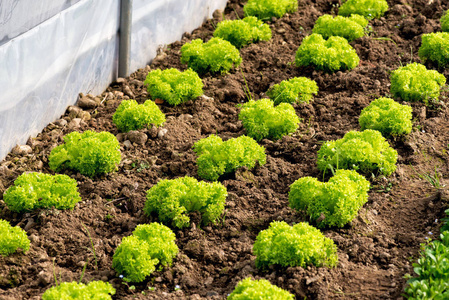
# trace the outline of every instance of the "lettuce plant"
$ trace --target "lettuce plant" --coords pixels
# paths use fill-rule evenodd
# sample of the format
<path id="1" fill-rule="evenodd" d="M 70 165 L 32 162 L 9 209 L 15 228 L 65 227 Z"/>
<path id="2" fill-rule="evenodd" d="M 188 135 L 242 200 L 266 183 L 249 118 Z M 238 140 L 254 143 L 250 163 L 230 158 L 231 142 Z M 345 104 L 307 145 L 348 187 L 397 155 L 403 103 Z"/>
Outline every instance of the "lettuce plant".
<path id="1" fill-rule="evenodd" d="M 6 204 L 11 211 L 18 212 L 28 211 L 41 208 L 72 209 L 81 199 L 80 195 L 77 189 L 77 181 L 66 175 L 58 174 L 54 175 L 42 173 L 32 172 L 30 173 L 24 173 L 15 180 L 14 185 L 8 188 L 5 192 L 3 198 Z"/>
<path id="2" fill-rule="evenodd" d="M 368 129 L 362 132 L 353 131 L 347 132 L 343 138 L 338 140 L 330 141 L 324 143 L 318 152 L 317 164 L 319 170 L 325 172 L 330 169 L 353 169 L 365 173 L 376 172 L 389 176 L 396 170 L 396 165 L 398 154 L 393 148 L 391 148 L 386 140 L 379 131 Z"/>
<path id="3" fill-rule="evenodd" d="M 203 82 L 196 72 L 191 69 L 182 72 L 174 68 L 169 69 L 163 70 L 158 69 L 149 72 L 144 83 L 147 87 L 148 92 L 153 99 L 159 98 L 165 101 L 170 105 L 175 106 L 203 95 Z"/>
<path id="4" fill-rule="evenodd" d="M 6 256 L 11 254 L 15 252 L 19 249 L 22 249 L 25 254 L 30 248 L 30 241 L 27 236 L 26 232 L 21 228 L 17 226 L 13 227 L 8 221 L 0 219 L 0 255 Z"/>
<path id="5" fill-rule="evenodd" d="M 170 266 L 173 259 L 178 253 L 178 248 L 175 242 L 176 236 L 170 228 L 158 223 L 138 225 L 131 236 L 124 237 L 121 243 L 117 248 L 113 256 L 112 267 L 121 275 L 125 276 L 126 280 L 132 282 L 141 282 L 155 270 L 157 265 L 160 270 L 165 266 Z"/>
<path id="6" fill-rule="evenodd" d="M 364 29 L 368 24 L 368 20 L 363 17 L 363 16 L 355 14 L 351 14 L 350 17 L 336 16 L 335 18 L 331 15 L 326 14 L 318 18 L 313 29 L 313 33 L 321 34 L 323 38 L 327 39 L 332 36 L 338 36 L 342 37 L 346 39 L 350 42 L 365 35 L 365 31 Z"/>
<path id="7" fill-rule="evenodd" d="M 440 20 L 441 26 L 442 31 L 445 32 L 449 32 L 449 10 L 445 12 L 445 13 Z"/>
<path id="8" fill-rule="evenodd" d="M 399 97 L 406 101 L 422 101 L 426 104 L 428 104 L 429 99 L 434 99 L 438 100 L 441 88 L 445 85 L 446 79 L 444 75 L 434 70 L 427 70 L 424 65 L 416 63 L 412 63 L 397 69 L 390 76 L 391 85 L 390 90 L 394 97 Z"/>
<path id="9" fill-rule="evenodd" d="M 269 19 L 273 17 L 281 17 L 287 13 L 292 13 L 298 10 L 298 0 L 278 0 L 274 1 L 270 0 L 249 0 L 244 7 L 244 11 L 245 15 L 250 16 L 256 16 L 258 19 L 265 20 Z"/>
<path id="10" fill-rule="evenodd" d="M 255 43 L 259 41 L 267 41 L 271 39 L 272 35 L 270 27 L 266 24 L 256 18 L 256 17 L 251 16 L 243 18 L 242 20 L 226 20 L 219 23 L 216 28 L 213 35 L 222 39 L 228 41 L 237 48 L 241 48 L 251 43 Z"/>
<path id="11" fill-rule="evenodd" d="M 402 105 L 394 101 L 393 99 L 381 97 L 373 101 L 366 107 L 362 111 L 359 118 L 359 123 L 362 131 L 366 129 L 371 129 L 379 131 L 386 137 L 393 135 L 393 136 L 407 134 L 411 133 L 412 127 L 412 108 L 406 105 Z"/>
<path id="12" fill-rule="evenodd" d="M 308 177 L 299 178 L 290 186 L 289 199 L 290 207 L 297 210 L 305 210 L 312 220 L 314 220 L 325 217 L 317 224 L 318 227 L 333 226 L 342 227 L 353 220 L 357 215 L 359 210 L 367 201 L 370 184 L 364 177 L 353 170 L 337 170 L 334 176 L 326 183 L 319 182 L 316 178 Z"/>
<path id="13" fill-rule="evenodd" d="M 210 135 L 209 137 L 200 140 L 194 144 L 194 151 L 199 157 L 197 158 L 198 172 L 198 176 L 205 179 L 214 181 L 218 179 L 220 175 L 231 172 L 240 167 L 246 166 L 250 169 L 256 165 L 257 160 L 261 166 L 266 163 L 266 156 L 264 147 L 258 145 L 255 140 L 247 136 L 242 136 L 228 140 L 223 142 L 221 138 L 215 135 Z"/>
<path id="14" fill-rule="evenodd" d="M 205 43 L 200 39 L 196 39 L 189 43 L 184 44 L 181 49 L 181 62 L 188 65 L 191 68 L 197 72 L 203 74 L 208 72 L 215 73 L 219 72 L 223 74 L 228 72 L 233 66 L 238 67 L 242 61 L 239 50 L 229 42 L 218 37 L 214 37 Z"/>
<path id="15" fill-rule="evenodd" d="M 252 100 L 242 105 L 242 108 L 239 114 L 239 118 L 242 122 L 243 126 L 246 130 L 248 135 L 258 141 L 262 140 L 264 138 L 268 138 L 276 140 L 280 139 L 285 135 L 295 132 L 300 121 L 292 105 L 287 103 L 282 103 L 274 108 L 274 101 L 267 99 L 262 99 L 257 101 Z"/>
<path id="16" fill-rule="evenodd" d="M 420 58 L 424 62 L 429 61 L 437 63 L 441 67 L 445 67 L 449 65 L 449 32 L 435 32 L 437 33 L 422 34 L 422 43 L 419 49 L 418 54 Z"/>
<path id="17" fill-rule="evenodd" d="M 64 144 L 58 146 L 51 151 L 49 158 L 49 165 L 52 170 L 58 172 L 64 169 L 72 169 L 79 172 L 84 175 L 91 177 L 102 174 L 111 172 L 115 170 L 121 159 L 120 145 L 115 136 L 108 132 L 101 132 L 97 133 L 93 131 L 88 130 L 83 133 L 75 132 L 67 134 L 64 138 Z"/>
<path id="18" fill-rule="evenodd" d="M 344 2 L 339 9 L 339 15 L 348 16 L 352 14 L 356 14 L 361 15 L 369 19 L 379 18 L 383 16 L 388 9 L 388 4 L 386 0 L 349 0 Z"/>
<path id="19" fill-rule="evenodd" d="M 154 102 L 150 100 L 146 100 L 144 104 L 139 104 L 134 100 L 123 100 L 116 110 L 113 116 L 113 122 L 117 127 L 120 131 L 125 132 L 132 130 L 138 130 L 151 125 L 152 124 L 158 126 L 162 125 L 165 121 L 165 116 Z"/>
<path id="20" fill-rule="evenodd" d="M 359 58 L 356 52 L 348 42 L 346 39 L 338 36 L 332 36 L 326 41 L 320 34 L 314 33 L 304 38 L 296 53 L 295 61 L 297 66 L 312 66 L 317 69 L 332 72 L 340 70 L 353 70 L 359 63 Z"/>
<path id="21" fill-rule="evenodd" d="M 283 267 L 293 267 L 297 266 L 306 267 L 307 265 L 324 266 L 333 267 L 338 263 L 337 248 L 331 239 L 325 237 L 318 229 L 303 222 L 290 226 L 286 222 L 272 221 L 268 229 L 264 230 L 259 233 L 253 246 L 253 252 L 256 256 L 256 266 L 263 269 L 273 265 L 279 265 Z"/>
<path id="22" fill-rule="evenodd" d="M 147 192 L 146 200 L 144 208 L 144 213 L 149 216 L 153 212 L 157 212 L 160 220 L 166 223 L 170 223 L 175 227 L 181 228 L 190 226 L 190 219 L 188 215 L 190 212 L 197 211 L 202 214 L 202 224 L 215 223 L 222 214 L 224 210 L 225 202 L 227 195 L 227 189 L 220 183 L 215 183 L 200 182 L 191 177 L 182 177 L 171 180 L 161 180 Z"/>
<path id="23" fill-rule="evenodd" d="M 240 281 L 239 281 L 232 293 L 228 295 L 227 300 L 237 300 L 260 299 L 265 299 L 288 300 L 293 300 L 295 299 L 294 295 L 283 289 L 276 286 L 272 284 L 267 280 L 263 279 L 257 280 L 248 277 Z"/>
<path id="24" fill-rule="evenodd" d="M 108 300 L 112 299 L 111 295 L 114 295 L 116 291 L 110 283 L 101 281 L 93 281 L 87 284 L 87 285 L 73 281 L 74 282 L 63 282 L 56 286 L 49 288 L 45 292 L 42 296 L 42 300 L 59 300 L 63 299 L 66 300 L 91 299 L 104 300 Z"/>
<path id="25" fill-rule="evenodd" d="M 309 103 L 313 96 L 318 93 L 318 88 L 317 83 L 313 80 L 309 79 L 305 77 L 295 77 L 288 80 L 284 80 L 278 84 L 273 85 L 267 92 L 267 95 L 273 100 L 275 105 L 282 103 L 291 103 L 291 104 L 295 102 L 300 103 L 304 102 Z"/>

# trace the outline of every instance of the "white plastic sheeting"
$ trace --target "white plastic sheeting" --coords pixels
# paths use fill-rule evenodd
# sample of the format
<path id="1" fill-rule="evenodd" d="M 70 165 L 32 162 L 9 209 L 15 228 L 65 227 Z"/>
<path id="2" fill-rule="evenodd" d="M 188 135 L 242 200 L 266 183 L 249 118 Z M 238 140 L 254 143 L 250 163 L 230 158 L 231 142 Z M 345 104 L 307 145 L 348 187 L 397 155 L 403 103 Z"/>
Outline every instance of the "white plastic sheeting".
<path id="1" fill-rule="evenodd" d="M 34 135 L 41 131 L 48 123 L 58 118 L 65 110 L 68 105 L 74 103 L 79 92 L 101 93 L 113 79 L 116 69 L 117 47 L 118 43 L 117 32 L 119 16 L 119 1 L 103 0 L 86 0 L 77 3 L 28 31 L 0 46 L 0 159 L 4 157 L 14 145 L 24 143 L 30 135 Z"/>
<path id="2" fill-rule="evenodd" d="M 199 27 L 206 19 L 210 18 L 215 10 L 222 9 L 226 6 L 227 0 L 204 0 L 200 1 L 174 0 L 133 0 L 133 18 L 131 44 L 131 54 L 130 69 L 135 70 L 147 64 L 156 56 L 158 48 L 162 46 L 173 42 L 180 39 L 185 32 L 190 32 Z"/>
<path id="3" fill-rule="evenodd" d="M 99 94 L 116 78 L 118 63 L 118 41 L 120 0 L 0 0 L 0 40 L 0 160 L 16 145 L 25 143 L 29 136 L 37 134 L 50 122 L 60 117 L 64 112 L 67 106 L 75 103 L 79 92 Z M 131 45 L 131 72 L 143 67 L 155 57 L 158 47 L 175 41 L 181 37 L 184 32 L 189 32 L 196 28 L 217 9 L 224 8 L 227 0 L 134 0 Z"/>
<path id="4" fill-rule="evenodd" d="M 4 0 L 0 0 L 0 45 L 5 43 L 15 37 L 29 30 L 67 8 L 81 0 Z"/>

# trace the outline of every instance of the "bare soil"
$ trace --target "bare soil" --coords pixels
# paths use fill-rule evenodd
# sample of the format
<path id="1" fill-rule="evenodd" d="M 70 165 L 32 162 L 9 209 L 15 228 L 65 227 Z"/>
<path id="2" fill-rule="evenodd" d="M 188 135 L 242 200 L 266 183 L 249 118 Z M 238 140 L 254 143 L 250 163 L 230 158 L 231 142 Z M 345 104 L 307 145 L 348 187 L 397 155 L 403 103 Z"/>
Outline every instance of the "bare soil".
<path id="1" fill-rule="evenodd" d="M 300 0 L 298 12 L 268 22 L 273 32 L 273 40 L 251 45 L 241 50 L 243 64 L 226 75 L 206 74 L 203 78 L 205 96 L 176 107 L 160 104 L 168 120 L 162 128 L 150 128 L 127 134 L 120 134 L 112 122 L 112 116 L 121 100 L 133 98 L 142 104 L 148 97 L 143 81 L 149 70 L 172 67 L 184 70 L 187 66 L 180 64 L 180 46 L 196 38 L 210 39 L 215 25 L 224 16 L 220 12 L 192 33 L 163 50 L 150 65 L 113 84 L 101 95 L 84 98 L 77 107 L 70 107 L 60 119 L 49 125 L 35 138 L 29 138 L 30 153 L 16 148 L 0 164 L 0 217 L 25 229 L 31 241 L 30 252 L 0 258 L 0 299 L 39 299 L 44 291 L 61 281 L 79 280 L 86 265 L 83 282 L 98 280 L 108 281 L 118 290 L 113 299 L 223 299 L 233 290 L 237 282 L 245 277 L 264 278 L 296 295 L 300 299 L 400 299 L 406 282 L 404 275 L 413 272 L 412 266 L 422 243 L 436 235 L 448 203 L 447 192 L 437 189 L 418 175 L 438 173 L 442 184 L 447 183 L 449 176 L 449 116 L 447 90 L 443 92 L 439 102 L 426 107 L 423 103 L 405 103 L 413 107 L 414 129 L 410 136 L 388 140 L 399 153 L 397 171 L 389 178 L 368 176 L 372 186 L 367 203 L 353 222 L 343 228 L 324 229 L 324 234 L 338 245 L 339 265 L 333 269 L 310 267 L 271 268 L 264 272 L 255 267 L 252 246 L 258 233 L 275 220 L 283 220 L 291 224 L 303 221 L 314 221 L 288 207 L 289 185 L 302 176 L 322 177 L 316 166 L 316 153 L 323 141 L 341 138 L 349 130 L 359 130 L 358 117 L 362 109 L 377 97 L 389 95 L 389 78 L 391 71 L 410 62 L 421 62 L 417 54 L 423 33 L 440 31 L 439 19 L 449 4 L 442 0 L 388 0 L 390 8 L 383 18 L 370 21 L 373 30 L 368 35 L 351 43 L 360 57 L 360 65 L 352 71 L 329 74 L 309 68 L 297 68 L 294 64 L 294 55 L 303 38 L 311 33 L 314 23 L 320 15 L 337 11 L 339 2 L 330 0 Z M 196 157 L 191 148 L 195 142 L 213 132 L 226 139 L 246 134 L 238 118 L 239 104 L 248 100 L 245 94 L 249 90 L 255 99 L 264 98 L 268 87 L 295 76 L 304 76 L 316 80 L 319 86 L 319 93 L 310 104 L 293 105 L 302 121 L 296 133 L 277 141 L 263 140 L 259 143 L 266 148 L 267 163 L 250 170 L 243 168 L 220 180 L 227 188 L 229 193 L 224 216 L 217 225 L 200 226 L 198 217 L 193 219 L 191 228 L 175 231 L 180 252 L 171 267 L 155 273 L 133 289 L 122 281 L 111 267 L 113 255 L 122 238 L 129 235 L 138 224 L 158 221 L 156 217 L 148 218 L 142 214 L 146 191 L 162 179 L 189 176 L 197 177 Z M 88 130 L 112 132 L 121 142 L 122 161 L 117 172 L 91 179 L 71 171 L 64 172 L 77 180 L 83 200 L 73 211 L 43 210 L 20 214 L 10 212 L 2 200 L 2 194 L 21 173 L 28 171 L 52 172 L 48 165 L 48 155 L 68 132 Z M 242 18 L 244 0 L 230 0 L 224 14 L 225 19 Z M 439 69 L 448 79 L 449 69 Z"/>

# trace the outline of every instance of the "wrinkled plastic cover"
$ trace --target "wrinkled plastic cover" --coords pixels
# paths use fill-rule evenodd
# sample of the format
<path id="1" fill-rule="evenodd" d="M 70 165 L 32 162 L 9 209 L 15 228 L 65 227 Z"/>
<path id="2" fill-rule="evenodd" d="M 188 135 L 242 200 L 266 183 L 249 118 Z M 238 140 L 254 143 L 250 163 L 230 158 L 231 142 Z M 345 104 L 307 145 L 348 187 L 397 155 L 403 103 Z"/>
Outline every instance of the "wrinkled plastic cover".
<path id="1" fill-rule="evenodd" d="M 36 135 L 49 123 L 59 118 L 64 112 L 67 106 L 75 103 L 80 92 L 96 94 L 102 93 L 112 81 L 116 79 L 118 64 L 118 37 L 120 0 L 0 0 L 0 29 L 0 160 L 17 144 L 24 144 L 30 136 Z M 155 57 L 159 46 L 173 42 L 180 38 L 184 32 L 191 31 L 196 28 L 217 9 L 223 9 L 228 1 L 222 0 L 133 0 L 133 22 L 131 50 L 131 72 L 143 67 Z"/>
<path id="2" fill-rule="evenodd" d="M 130 70 L 136 70 L 149 63 L 157 54 L 157 50 L 163 46 L 180 39 L 185 32 L 190 32 L 202 25 L 203 22 L 212 17 L 213 12 L 218 9 L 222 9 L 226 6 L 227 0 L 157 0 L 150 1 L 146 0 L 133 0 L 133 23 L 131 41 L 131 53 Z"/>
<path id="3" fill-rule="evenodd" d="M 52 17 L 58 13 L 71 6 L 81 0 L 0 0 L 0 45 L 1 45 L 29 30 Z"/>

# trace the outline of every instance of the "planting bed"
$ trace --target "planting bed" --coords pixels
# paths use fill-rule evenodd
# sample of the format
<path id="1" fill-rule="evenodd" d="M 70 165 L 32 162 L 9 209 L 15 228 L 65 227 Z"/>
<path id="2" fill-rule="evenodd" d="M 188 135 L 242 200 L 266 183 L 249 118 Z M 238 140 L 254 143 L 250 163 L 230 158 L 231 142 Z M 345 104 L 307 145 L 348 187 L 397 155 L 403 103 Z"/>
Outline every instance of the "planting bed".
<path id="1" fill-rule="evenodd" d="M 53 148 L 62 143 L 63 136 L 73 131 L 108 131 L 117 136 L 121 144 L 122 158 L 118 171 L 92 179 L 71 171 L 63 172 L 77 180 L 83 201 L 77 204 L 73 211 L 41 210 L 20 214 L 9 211 L 0 199 L 0 217 L 25 229 L 31 241 L 31 250 L 26 254 L 17 253 L 7 257 L 0 256 L 0 299 L 37 299 L 57 281 L 79 281 L 86 263 L 83 281 L 102 280 L 110 282 L 117 290 L 114 299 L 222 299 L 233 290 L 238 281 L 248 276 L 264 278 L 294 294 L 298 299 L 400 299 L 406 280 L 402 277 L 407 273 L 413 274 L 412 264 L 416 259 L 421 243 L 436 235 L 449 200 L 444 189 L 438 190 L 418 175 L 438 173 L 442 184 L 449 181 L 449 105 L 447 88 L 442 94 L 439 103 L 426 106 L 422 103 L 409 103 L 413 107 L 414 129 L 406 138 L 388 139 L 399 154 L 397 169 L 390 177 L 369 177 L 372 186 L 368 201 L 353 222 L 340 229 L 326 229 L 322 232 L 337 244 L 339 261 L 335 268 L 270 267 L 266 272 L 256 269 L 252 246 L 258 233 L 274 220 L 285 221 L 290 224 L 310 220 L 288 207 L 288 187 L 300 177 L 309 176 L 323 178 L 316 165 L 317 152 L 324 141 L 342 138 L 347 131 L 359 129 L 358 120 L 361 110 L 376 98 L 389 95 L 390 72 L 410 62 L 419 62 L 418 51 L 421 41 L 421 34 L 440 31 L 439 19 L 449 5 L 443 0 L 388 0 L 390 8 L 384 17 L 370 21 L 372 33 L 351 43 L 361 60 L 355 70 L 330 74 L 310 68 L 297 68 L 294 63 L 295 53 L 304 37 L 310 34 L 317 18 L 323 14 L 336 12 L 338 1 L 320 0 L 300 0 L 298 12 L 268 22 L 273 32 L 273 40 L 250 45 L 241 49 L 242 66 L 226 75 L 203 75 L 205 97 L 173 107 L 163 103 L 159 105 L 167 119 L 163 127 L 140 130 L 122 135 L 112 122 L 112 116 L 122 99 L 135 99 L 142 104 L 148 97 L 143 81 L 150 70 L 171 68 L 186 69 L 180 62 L 180 49 L 183 44 L 196 38 L 207 40 L 212 37 L 214 25 L 223 18 L 221 12 L 197 30 L 163 50 L 151 65 L 112 85 L 93 101 L 84 96 L 77 107 L 69 107 L 66 114 L 28 141 L 29 148 L 15 148 L 0 165 L 0 197 L 19 175 L 27 171 L 53 173 L 48 166 L 48 155 Z M 171 267 L 154 273 L 141 284 L 125 284 L 111 267 L 113 254 L 123 237 L 130 235 L 137 225 L 159 220 L 143 215 L 146 191 L 162 179 L 171 179 L 188 175 L 197 178 L 196 156 L 191 148 L 195 142 L 214 133 L 227 140 L 246 133 L 238 119 L 239 105 L 247 100 L 248 89 L 256 100 L 262 98 L 270 86 L 296 76 L 305 76 L 318 82 L 319 92 L 309 104 L 293 104 L 302 122 L 295 133 L 278 141 L 263 140 L 258 143 L 266 148 L 267 163 L 250 170 L 243 168 L 218 180 L 228 189 L 225 212 L 218 225 L 199 226 L 199 215 L 191 215 L 192 227 L 174 231 L 180 252 Z M 225 19 L 242 18 L 245 1 L 230 0 L 224 14 Z M 449 68 L 438 70 L 449 79 Z"/>

